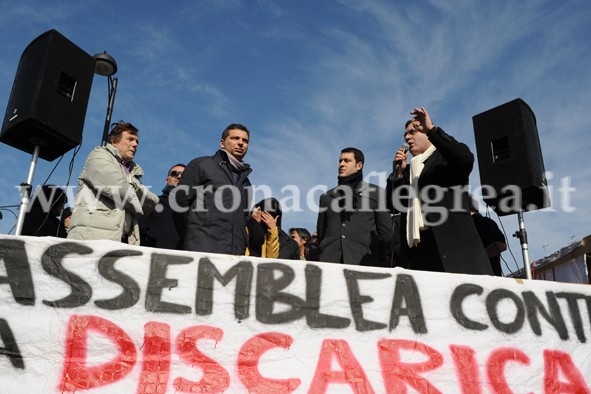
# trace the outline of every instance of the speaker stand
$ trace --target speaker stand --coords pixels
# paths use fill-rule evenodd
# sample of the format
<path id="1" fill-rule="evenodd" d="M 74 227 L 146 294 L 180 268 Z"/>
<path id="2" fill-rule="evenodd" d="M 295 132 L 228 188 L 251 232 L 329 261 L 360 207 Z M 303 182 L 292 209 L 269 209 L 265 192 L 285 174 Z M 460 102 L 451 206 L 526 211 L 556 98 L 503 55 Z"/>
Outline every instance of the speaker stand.
<path id="1" fill-rule="evenodd" d="M 34 152 L 33 152 L 29 170 L 27 180 L 25 183 L 21 183 L 21 197 L 19 211 L 15 231 L 15 235 L 21 235 L 23 225 L 25 216 L 28 206 L 30 199 L 30 192 L 32 188 L 32 184 L 35 171 L 40 151 L 40 145 L 35 145 Z"/>
<path id="2" fill-rule="evenodd" d="M 520 240 L 523 260 L 524 270 L 526 274 L 526 278 L 530 280 L 532 279 L 532 275 L 530 262 L 529 258 L 528 247 L 527 233 L 525 227 L 523 215 L 523 211 L 519 211 L 518 214 L 519 230 L 512 235 Z"/>

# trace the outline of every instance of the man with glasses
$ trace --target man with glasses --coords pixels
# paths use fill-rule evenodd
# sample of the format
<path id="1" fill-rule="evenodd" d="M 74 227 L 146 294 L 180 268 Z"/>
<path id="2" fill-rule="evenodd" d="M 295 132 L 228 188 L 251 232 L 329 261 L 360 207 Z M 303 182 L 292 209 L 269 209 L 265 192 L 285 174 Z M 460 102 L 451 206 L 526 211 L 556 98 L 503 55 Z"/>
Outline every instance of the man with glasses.
<path id="1" fill-rule="evenodd" d="M 418 270 L 492 275 L 492 271 L 486 254 L 469 212 L 471 203 L 468 191 L 469 175 L 473 168 L 474 156 L 466 145 L 458 141 L 433 124 L 427 110 L 423 107 L 414 109 L 411 113 L 414 117 L 406 123 L 404 137 L 406 145 L 397 151 L 393 161 L 393 171 L 387 182 L 387 192 L 393 213 L 400 212 L 401 266 Z M 414 156 L 407 165 L 408 150 Z"/>
<path id="2" fill-rule="evenodd" d="M 140 221 L 140 228 L 142 232 L 141 241 L 142 246 L 170 249 L 180 249 L 180 237 L 176 229 L 173 219 L 173 211 L 171 207 L 176 207 L 174 200 L 171 205 L 171 191 L 178 186 L 185 168 L 185 164 L 179 163 L 171 167 L 165 180 L 165 186 L 162 190 L 162 195 L 159 196 L 159 203 L 151 215 L 142 217 Z"/>

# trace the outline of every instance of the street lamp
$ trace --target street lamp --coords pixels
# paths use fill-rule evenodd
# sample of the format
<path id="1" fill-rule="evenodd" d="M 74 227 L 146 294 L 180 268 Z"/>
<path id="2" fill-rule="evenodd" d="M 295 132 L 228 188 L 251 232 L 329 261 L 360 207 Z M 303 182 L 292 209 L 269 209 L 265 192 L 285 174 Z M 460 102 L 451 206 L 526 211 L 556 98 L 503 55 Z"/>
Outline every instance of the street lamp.
<path id="1" fill-rule="evenodd" d="M 108 137 L 115 97 L 117 89 L 118 79 L 112 77 L 117 71 L 117 64 L 113 57 L 108 54 L 105 50 L 103 53 L 99 53 L 93 56 L 96 62 L 95 69 L 95 73 L 107 77 L 108 85 L 108 104 L 105 121 L 101 145 L 104 146 L 108 143 Z"/>

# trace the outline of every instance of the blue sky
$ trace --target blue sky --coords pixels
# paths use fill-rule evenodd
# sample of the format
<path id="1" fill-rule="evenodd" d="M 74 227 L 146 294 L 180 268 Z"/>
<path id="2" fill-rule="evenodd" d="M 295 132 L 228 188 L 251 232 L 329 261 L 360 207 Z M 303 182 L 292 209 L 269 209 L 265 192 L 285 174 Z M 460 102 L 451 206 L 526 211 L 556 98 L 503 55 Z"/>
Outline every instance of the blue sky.
<path id="1" fill-rule="evenodd" d="M 394 152 L 402 142 L 403 124 L 413 106 L 426 106 L 437 124 L 475 151 L 472 116 L 519 97 L 526 101 L 536 114 L 545 167 L 550 174 L 553 208 L 524 214 L 532 261 L 591 233 L 589 200 L 591 167 L 588 160 L 591 93 L 591 6 L 588 1 L 430 1 L 339 0 L 177 1 L 12 1 L 0 0 L 0 108 L 6 108 L 18 63 L 25 47 L 37 36 L 53 27 L 91 55 L 106 50 L 117 60 L 119 85 L 112 119 L 130 121 L 140 129 L 141 145 L 135 160 L 145 169 L 144 182 L 159 193 L 170 165 L 216 152 L 222 128 L 235 121 L 247 125 L 251 131 L 251 143 L 246 160 L 254 169 L 250 179 L 257 186 L 267 185 L 275 196 L 294 209 L 294 188 L 300 189 L 300 212 L 286 212 L 282 226 L 315 228 L 316 214 L 305 198 L 316 204 L 320 194 L 316 186 L 333 187 L 337 180 L 337 158 L 344 146 L 359 147 L 366 155 L 364 173 L 372 182 L 384 185 Z M 100 144 L 107 105 L 107 78 L 95 75 L 84 127 L 84 141 L 74 163 L 70 184 L 75 184 L 89 150 Z M 0 143 L 0 205 L 19 205 L 19 194 L 15 186 L 26 180 L 32 155 Z M 519 228 L 516 215 L 501 217 L 513 254 L 503 254 L 511 271 L 522 265 L 520 243 L 511 235 Z M 49 183 L 65 186 L 68 176 L 69 151 L 50 178 Z M 39 160 L 33 184 L 44 182 L 57 162 Z M 9 232 L 17 219 L 4 209 L 0 233 Z M 477 187 L 480 182 L 477 164 L 471 176 L 471 187 Z"/>

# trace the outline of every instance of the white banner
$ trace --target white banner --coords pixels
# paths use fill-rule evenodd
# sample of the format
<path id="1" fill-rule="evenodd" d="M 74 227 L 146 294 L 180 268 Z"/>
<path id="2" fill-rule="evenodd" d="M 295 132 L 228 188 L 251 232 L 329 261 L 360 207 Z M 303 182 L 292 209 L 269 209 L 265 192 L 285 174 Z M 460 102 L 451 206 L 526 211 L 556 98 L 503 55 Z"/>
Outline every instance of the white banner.
<path id="1" fill-rule="evenodd" d="M 108 241 L 73 242 L 54 238 L 0 236 L 0 393 L 291 393 L 591 393 L 591 287 L 540 281 L 519 282 L 512 279 L 377 268 L 173 251 L 128 246 Z"/>

